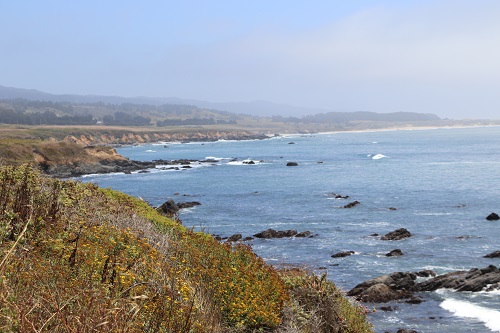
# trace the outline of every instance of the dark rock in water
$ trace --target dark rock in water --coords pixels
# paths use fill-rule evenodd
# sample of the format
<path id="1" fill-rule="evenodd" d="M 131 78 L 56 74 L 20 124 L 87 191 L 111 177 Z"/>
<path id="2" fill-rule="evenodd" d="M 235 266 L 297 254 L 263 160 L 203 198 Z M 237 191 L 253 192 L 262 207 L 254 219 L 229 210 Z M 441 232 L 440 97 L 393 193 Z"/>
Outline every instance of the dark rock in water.
<path id="1" fill-rule="evenodd" d="M 244 161 L 241 163 L 251 165 L 257 164 L 252 160 L 248 161 Z"/>
<path id="2" fill-rule="evenodd" d="M 171 217 L 178 213 L 180 209 L 188 208 L 200 205 L 200 203 L 195 201 L 193 202 L 187 202 L 175 203 L 173 199 L 170 199 L 157 208 L 157 211 L 167 216 Z"/>
<path id="3" fill-rule="evenodd" d="M 346 199 L 350 197 L 348 195 L 344 196 L 341 195 L 336 193 L 328 193 L 327 196 L 332 197 L 334 197 L 336 199 Z"/>
<path id="4" fill-rule="evenodd" d="M 298 163 L 296 162 L 287 162 L 286 166 L 298 166 Z"/>
<path id="5" fill-rule="evenodd" d="M 412 235 L 408 230 L 404 228 L 400 228 L 383 236 L 381 239 L 382 240 L 400 240 L 406 238 L 413 236 Z"/>
<path id="6" fill-rule="evenodd" d="M 474 238 L 483 238 L 479 236 L 466 235 L 462 235 L 464 236 L 457 236 L 456 239 L 462 240 Z"/>
<path id="7" fill-rule="evenodd" d="M 418 333 L 418 331 L 410 329 L 400 329 L 395 333 Z"/>
<path id="8" fill-rule="evenodd" d="M 491 285 L 490 285 L 485 288 L 484 291 L 489 292 L 493 291 L 497 291 L 500 290 L 500 283 L 496 283 Z"/>
<path id="9" fill-rule="evenodd" d="M 491 253 L 484 256 L 484 258 L 496 258 L 500 257 L 500 251 L 495 251 Z"/>
<path id="10" fill-rule="evenodd" d="M 405 303 L 410 304 L 412 304 L 417 305 L 415 304 L 420 304 L 425 301 L 420 298 L 416 297 L 414 297 L 410 298 L 411 299 L 405 301 Z"/>
<path id="11" fill-rule="evenodd" d="M 434 277 L 438 275 L 433 271 L 431 270 L 422 270 L 424 271 L 415 272 L 415 274 L 419 277 Z"/>
<path id="12" fill-rule="evenodd" d="M 172 216 L 176 214 L 180 209 L 174 201 L 173 199 L 169 199 L 159 207 L 157 209 L 159 212 L 164 214 L 168 216 Z"/>
<path id="13" fill-rule="evenodd" d="M 411 290 L 416 284 L 417 274 L 408 272 L 396 272 L 389 275 L 386 275 L 366 281 L 356 286 L 347 293 L 348 296 L 353 296 L 358 300 L 366 302 L 382 303 L 397 300 L 409 298 L 413 297 Z"/>
<path id="14" fill-rule="evenodd" d="M 377 236 L 381 236 L 377 233 L 373 233 L 375 234 L 371 234 L 370 236 L 376 237 Z"/>
<path id="15" fill-rule="evenodd" d="M 393 207 L 389 207 L 388 209 L 392 211 L 394 211 L 398 209 L 394 207 Z"/>
<path id="16" fill-rule="evenodd" d="M 500 216 L 496 213 L 492 212 L 494 213 L 489 214 L 486 218 L 486 220 L 490 221 L 499 220 L 500 220 Z"/>
<path id="17" fill-rule="evenodd" d="M 177 205 L 180 208 L 178 209 L 190 208 L 196 206 L 201 205 L 201 203 L 196 201 L 191 201 L 193 202 L 178 202 Z"/>
<path id="18" fill-rule="evenodd" d="M 330 257 L 335 258 L 340 258 L 349 256 L 355 253 L 354 251 L 342 251 L 344 252 L 339 252 L 335 254 L 334 254 Z"/>
<path id="19" fill-rule="evenodd" d="M 304 232 L 300 232 L 295 235 L 295 237 L 307 237 L 311 236 L 311 232 L 309 231 L 302 231 Z"/>
<path id="20" fill-rule="evenodd" d="M 500 270 L 495 266 L 491 265 L 482 269 L 474 268 L 468 271 L 458 271 L 440 275 L 426 281 L 417 284 L 414 288 L 415 291 L 432 291 L 443 288 L 453 289 L 457 291 L 470 291 L 475 292 L 490 289 L 491 285 L 494 285 L 500 283 Z"/>
<path id="21" fill-rule="evenodd" d="M 355 207 L 355 206 L 360 204 L 360 202 L 358 201 L 354 201 L 342 207 L 345 208 L 350 208 Z"/>
<path id="22" fill-rule="evenodd" d="M 351 292 L 348 293 L 348 296 L 355 296 L 357 300 L 364 302 L 377 303 L 383 303 L 392 301 L 411 297 L 411 292 L 400 290 L 394 289 L 383 283 L 378 283 L 370 286 L 366 288 L 363 292 L 358 295 L 351 294 Z"/>
<path id="23" fill-rule="evenodd" d="M 147 170 L 142 170 L 138 171 L 138 173 L 148 173 L 151 171 Z"/>
<path id="24" fill-rule="evenodd" d="M 213 236 L 215 240 L 220 241 L 222 240 L 222 237 L 218 235 L 215 235 Z"/>
<path id="25" fill-rule="evenodd" d="M 266 230 L 261 232 L 254 235 L 253 236 L 257 238 L 263 238 L 267 239 L 272 238 L 278 238 L 291 237 L 296 236 L 298 232 L 295 230 L 291 230 L 277 231 L 272 229 L 268 229 Z"/>
<path id="26" fill-rule="evenodd" d="M 250 241 L 254 239 L 253 237 L 248 236 L 244 238 L 243 241 Z"/>
<path id="27" fill-rule="evenodd" d="M 184 169 L 188 169 L 193 168 L 189 165 L 185 165 L 180 168 Z"/>
<path id="28" fill-rule="evenodd" d="M 287 144 L 295 144 L 295 142 L 290 142 Z"/>
<path id="29" fill-rule="evenodd" d="M 383 306 L 379 308 L 381 310 L 387 312 L 391 311 L 395 311 L 397 308 L 398 307 L 387 306 Z"/>
<path id="30" fill-rule="evenodd" d="M 394 249 L 396 250 L 393 250 L 386 254 L 385 256 L 389 257 L 396 256 L 402 256 L 404 255 L 402 251 L 403 250 L 398 249 Z"/>
<path id="31" fill-rule="evenodd" d="M 242 239 L 242 235 L 240 234 L 235 234 L 231 236 L 225 241 L 228 242 L 234 242 L 238 241 Z"/>
<path id="32" fill-rule="evenodd" d="M 416 304 L 422 301 L 421 300 L 413 296 L 413 292 L 418 290 L 416 289 L 417 285 L 416 281 L 417 277 L 432 276 L 436 276 L 435 272 L 428 270 L 417 272 L 395 272 L 391 274 L 382 276 L 360 283 L 348 292 L 347 295 L 355 297 L 357 300 L 378 303 L 382 303 L 397 300 L 407 299 L 410 304 Z"/>

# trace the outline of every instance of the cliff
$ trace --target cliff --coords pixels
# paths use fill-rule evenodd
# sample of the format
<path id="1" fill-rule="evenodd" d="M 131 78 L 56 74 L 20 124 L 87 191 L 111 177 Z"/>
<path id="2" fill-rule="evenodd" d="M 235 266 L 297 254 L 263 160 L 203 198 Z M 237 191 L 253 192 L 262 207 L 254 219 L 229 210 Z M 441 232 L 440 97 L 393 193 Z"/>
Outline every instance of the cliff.
<path id="1" fill-rule="evenodd" d="M 99 130 L 82 128 L 72 129 L 66 129 L 61 131 L 50 128 L 40 128 L 26 132 L 20 131 L 14 135 L 9 135 L 8 131 L 4 133 L 4 138 L 0 138 L 0 165 L 18 165 L 26 163 L 30 163 L 36 166 L 44 173 L 53 177 L 65 178 L 79 176 L 85 174 L 100 173 L 123 172 L 127 173 L 138 170 L 155 167 L 155 163 L 149 162 L 132 161 L 119 155 L 113 147 L 117 145 L 157 142 L 175 142 L 260 139 L 267 138 L 266 134 L 248 131 L 201 131 L 196 130 L 175 132 L 162 132 L 132 131 L 128 129 Z M 172 161 L 162 161 L 162 164 L 170 164 Z"/>

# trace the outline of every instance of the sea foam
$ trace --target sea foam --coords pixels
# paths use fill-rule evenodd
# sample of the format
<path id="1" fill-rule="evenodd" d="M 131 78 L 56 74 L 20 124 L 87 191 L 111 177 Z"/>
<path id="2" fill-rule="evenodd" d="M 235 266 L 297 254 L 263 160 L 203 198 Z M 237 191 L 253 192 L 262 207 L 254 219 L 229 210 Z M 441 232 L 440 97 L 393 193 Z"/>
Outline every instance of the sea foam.
<path id="1" fill-rule="evenodd" d="M 372 155 L 372 159 L 376 160 L 379 159 L 387 157 L 388 156 L 386 156 L 382 154 L 377 154 L 373 156 Z"/>
<path id="2" fill-rule="evenodd" d="M 472 304 L 468 302 L 451 299 L 445 299 L 440 305 L 442 308 L 451 312 L 456 316 L 460 317 L 476 319 L 484 323 L 486 327 L 495 332 L 500 332 L 500 311 L 495 310 L 480 306 Z"/>

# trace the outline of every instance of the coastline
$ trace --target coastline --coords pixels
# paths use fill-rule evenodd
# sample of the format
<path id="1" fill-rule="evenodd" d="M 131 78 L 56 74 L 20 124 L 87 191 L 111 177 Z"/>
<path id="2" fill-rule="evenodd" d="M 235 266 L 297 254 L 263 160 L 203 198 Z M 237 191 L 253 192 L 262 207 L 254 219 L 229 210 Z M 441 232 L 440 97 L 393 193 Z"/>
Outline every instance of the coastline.
<path id="1" fill-rule="evenodd" d="M 487 128 L 492 127 L 500 127 L 500 124 L 481 124 L 465 125 L 446 125 L 424 126 L 404 126 L 388 127 L 369 129 L 357 129 L 347 130 L 325 131 L 306 133 L 277 133 L 282 137 L 294 137 L 304 135 L 327 135 L 349 133 L 373 133 L 380 132 L 403 131 L 417 131 L 445 129 L 459 129 L 474 128 L 483 127 Z"/>

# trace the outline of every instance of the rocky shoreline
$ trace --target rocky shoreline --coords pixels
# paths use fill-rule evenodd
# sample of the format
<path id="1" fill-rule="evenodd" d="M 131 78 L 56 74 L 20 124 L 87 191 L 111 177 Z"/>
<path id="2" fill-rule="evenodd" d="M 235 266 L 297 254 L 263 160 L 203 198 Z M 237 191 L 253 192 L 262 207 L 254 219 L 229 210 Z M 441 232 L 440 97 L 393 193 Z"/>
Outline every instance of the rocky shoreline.
<path id="1" fill-rule="evenodd" d="M 231 130 L 227 131 L 219 130 L 209 130 L 203 131 L 197 130 L 187 131 L 169 132 L 143 131 L 139 132 L 120 130 L 110 130 L 104 133 L 98 132 L 93 133 L 89 132 L 81 135 L 70 135 L 65 137 L 63 141 L 73 142 L 83 146 L 96 145 L 107 145 L 116 146 L 148 143 L 165 142 L 212 142 L 222 140 L 259 140 L 269 138 L 268 134 L 260 132 L 245 130 Z"/>
<path id="2" fill-rule="evenodd" d="M 191 163 L 213 163 L 213 161 L 183 160 L 167 160 L 137 161 L 126 158 L 118 154 L 114 148 L 124 145 L 158 142 L 212 142 L 220 140 L 260 140 L 270 138 L 266 134 L 243 131 L 220 132 L 215 131 L 203 133 L 199 132 L 187 133 L 154 133 L 138 134 L 130 133 L 118 138 L 111 134 L 94 135 L 68 136 L 62 141 L 74 145 L 72 154 L 80 157 L 70 160 L 56 161 L 51 157 L 37 149 L 33 150 L 34 161 L 43 173 L 50 177 L 59 178 L 70 178 L 90 174 L 121 173 L 131 173 L 135 171 L 145 171 L 160 166 L 164 169 L 173 169 L 190 168 Z"/>

